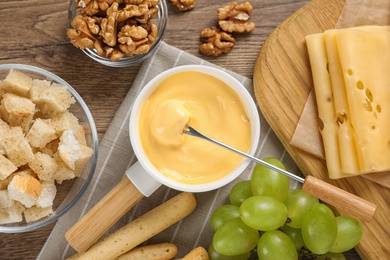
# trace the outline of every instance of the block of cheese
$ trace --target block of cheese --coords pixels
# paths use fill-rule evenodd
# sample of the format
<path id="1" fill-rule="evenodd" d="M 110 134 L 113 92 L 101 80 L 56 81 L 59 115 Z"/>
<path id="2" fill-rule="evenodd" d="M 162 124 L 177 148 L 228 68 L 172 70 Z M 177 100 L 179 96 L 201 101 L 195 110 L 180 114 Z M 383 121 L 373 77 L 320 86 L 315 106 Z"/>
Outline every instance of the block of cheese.
<path id="1" fill-rule="evenodd" d="M 352 28 L 328 30 L 323 33 L 314 35 L 307 35 L 306 40 L 312 70 L 314 87 L 319 115 L 324 127 L 320 129 L 324 145 L 329 177 L 334 179 L 374 172 L 386 171 L 390 169 L 390 75 L 387 70 L 390 66 L 390 26 L 362 26 Z"/>

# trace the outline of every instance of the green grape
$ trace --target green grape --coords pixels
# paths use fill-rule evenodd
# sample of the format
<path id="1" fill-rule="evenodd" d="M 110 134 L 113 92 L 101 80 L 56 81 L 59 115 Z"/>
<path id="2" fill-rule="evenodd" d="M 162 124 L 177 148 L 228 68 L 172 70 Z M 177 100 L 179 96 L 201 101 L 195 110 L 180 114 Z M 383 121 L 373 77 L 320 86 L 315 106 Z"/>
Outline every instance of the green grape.
<path id="1" fill-rule="evenodd" d="M 298 254 L 294 244 L 288 236 L 282 232 L 278 230 L 272 230 L 262 234 L 258 242 L 257 248 L 257 252 L 259 259 L 282 260 L 298 260 Z"/>
<path id="2" fill-rule="evenodd" d="M 284 202 L 286 206 L 288 214 L 289 219 L 291 220 L 287 225 L 294 228 L 301 228 L 302 218 L 303 215 L 309 210 L 312 205 L 319 202 L 319 200 L 315 197 L 307 193 L 301 189 L 296 189 L 289 192 L 286 201 Z"/>
<path id="3" fill-rule="evenodd" d="M 282 229 L 282 232 L 286 234 L 292 241 L 293 242 L 295 247 L 297 250 L 301 249 L 304 245 L 304 240 L 303 242 L 302 234 L 300 229 L 293 228 L 289 226 L 285 225 L 284 225 Z"/>
<path id="4" fill-rule="evenodd" d="M 256 230 L 247 226 L 240 218 L 236 218 L 231 220 L 218 229 L 214 235 L 212 243 L 214 248 L 218 253 L 229 256 L 238 255 L 244 254 L 252 250 L 256 247 L 259 236 L 259 232 Z"/>
<path id="5" fill-rule="evenodd" d="M 234 205 L 227 204 L 225 205 L 219 206 L 213 213 L 211 217 L 211 222 L 212 228 L 216 231 L 226 223 L 232 219 L 235 218 L 240 218 L 239 207 Z"/>
<path id="6" fill-rule="evenodd" d="M 306 212 L 302 219 L 302 225 L 301 230 L 303 239 L 306 247 L 312 252 L 316 254 L 324 254 L 329 251 L 336 239 L 337 233 L 337 225 L 336 218 L 334 214 L 330 208 L 324 204 L 320 203 L 316 203 Z"/>
<path id="7" fill-rule="evenodd" d="M 252 173 L 251 181 L 252 187 L 252 191 L 254 195 L 261 195 L 270 196 L 275 198 L 283 202 L 287 197 L 289 189 L 289 178 L 286 176 L 259 164 L 255 166 L 255 167 Z M 282 162 L 275 158 L 265 158 L 264 161 L 285 170 L 286 169 Z"/>
<path id="8" fill-rule="evenodd" d="M 239 209 L 241 220 L 247 225 L 255 229 L 263 231 L 268 231 L 273 230 L 278 228 L 284 224 L 287 218 L 287 210 L 284 204 L 280 201 L 272 197 L 267 196 L 263 196 L 257 195 L 258 196 L 253 196 L 245 200 L 241 205 Z"/>
<path id="9" fill-rule="evenodd" d="M 338 230 L 337 236 L 335 242 L 329 251 L 335 253 L 340 253 L 345 252 L 355 247 L 359 242 L 363 234 L 363 227 L 360 221 L 352 217 L 346 216 L 337 216 L 336 219 Z"/>
<path id="10" fill-rule="evenodd" d="M 249 258 L 250 256 L 250 252 L 244 253 L 245 254 L 235 255 L 229 256 L 223 255 L 217 252 L 212 245 L 211 243 L 208 250 L 208 252 L 210 260 L 245 260 Z"/>
<path id="11" fill-rule="evenodd" d="M 341 253 L 334 253 L 328 252 L 324 254 L 317 257 L 316 260 L 346 260 L 346 257 Z"/>
<path id="12" fill-rule="evenodd" d="M 230 202 L 233 205 L 240 206 L 243 201 L 248 198 L 252 196 L 253 196 L 252 190 L 251 187 L 251 181 L 249 180 L 243 180 L 245 181 L 241 181 L 234 185 L 230 192 L 229 196 Z"/>

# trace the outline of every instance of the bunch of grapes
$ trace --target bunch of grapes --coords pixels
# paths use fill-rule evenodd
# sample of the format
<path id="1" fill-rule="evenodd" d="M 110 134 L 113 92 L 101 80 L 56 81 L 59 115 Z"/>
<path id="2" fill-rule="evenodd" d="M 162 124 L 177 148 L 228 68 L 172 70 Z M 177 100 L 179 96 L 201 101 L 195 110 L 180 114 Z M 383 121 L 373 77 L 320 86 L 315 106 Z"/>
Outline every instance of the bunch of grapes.
<path id="1" fill-rule="evenodd" d="M 331 209 L 316 198 L 300 189 L 289 190 L 289 181 L 288 177 L 261 165 L 256 165 L 254 169 L 250 180 L 245 180 L 238 183 L 231 189 L 229 196 L 230 203 L 218 207 L 213 213 L 211 220 L 211 225 L 215 232 L 212 243 L 209 248 L 209 255 L 212 260 L 242 260 L 249 259 L 256 251 L 258 259 L 284 260 L 308 258 L 317 259 L 346 259 L 342 253 L 353 248 L 358 244 L 363 233 L 363 226 L 357 219 L 347 216 L 335 216 Z M 280 168 L 286 169 L 280 160 L 273 158 L 266 158 L 265 161 Z"/>

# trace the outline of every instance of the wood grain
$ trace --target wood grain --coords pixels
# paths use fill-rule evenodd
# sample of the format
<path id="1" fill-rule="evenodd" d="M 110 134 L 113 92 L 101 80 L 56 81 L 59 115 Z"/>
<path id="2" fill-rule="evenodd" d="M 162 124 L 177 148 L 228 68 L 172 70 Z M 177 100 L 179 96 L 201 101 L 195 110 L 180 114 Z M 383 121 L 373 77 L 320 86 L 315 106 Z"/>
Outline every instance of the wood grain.
<path id="1" fill-rule="evenodd" d="M 0 63 L 23 63 L 38 66 L 57 74 L 73 86 L 83 98 L 89 107 L 97 125 L 99 140 L 103 136 L 121 102 L 131 87 L 141 65 L 125 68 L 111 68 L 96 63 L 71 45 L 66 36 L 66 29 L 68 25 L 68 12 L 69 0 L 28 0 L 24 1 L 12 0 L 1 0 L 0 5 Z M 269 35 L 277 26 L 292 14 L 306 4 L 310 0 L 272 0 L 250 1 L 254 8 L 254 12 L 250 19 L 256 24 L 256 29 L 249 34 L 237 36 L 235 46 L 229 54 L 216 58 L 206 57 L 199 54 L 198 47 L 200 42 L 199 34 L 202 29 L 216 24 L 216 16 L 217 8 L 233 1 L 227 0 L 196 0 L 196 6 L 194 10 L 184 13 L 180 12 L 167 0 L 169 15 L 169 19 L 164 41 L 169 44 L 225 68 L 247 77 L 252 78 L 255 65 L 259 51 Z M 21 234 L 0 234 L 0 259 L 36 259 L 55 223 L 35 231 Z M 346 254 L 347 259 L 359 259 L 355 251 L 351 251 Z"/>
<path id="2" fill-rule="evenodd" d="M 256 98 L 263 114 L 279 138 L 301 170 L 306 175 L 312 175 L 367 200 L 377 205 L 377 210 L 373 220 L 369 223 L 364 223 L 365 234 L 357 248 L 360 255 L 365 259 L 385 259 L 389 256 L 390 234 L 389 230 L 390 224 L 390 190 L 360 176 L 341 180 L 330 180 L 327 176 L 326 166 L 324 161 L 290 145 L 290 141 L 299 119 L 309 93 L 312 88 L 312 81 L 309 61 L 306 49 L 304 37 L 308 34 L 320 32 L 334 27 L 344 4 L 344 0 L 331 0 L 327 1 L 313 0 L 282 23 L 270 36 L 264 44 L 258 57 L 254 73 L 254 86 Z M 342 215 L 346 213 L 346 208 L 336 208 L 337 212 Z"/>

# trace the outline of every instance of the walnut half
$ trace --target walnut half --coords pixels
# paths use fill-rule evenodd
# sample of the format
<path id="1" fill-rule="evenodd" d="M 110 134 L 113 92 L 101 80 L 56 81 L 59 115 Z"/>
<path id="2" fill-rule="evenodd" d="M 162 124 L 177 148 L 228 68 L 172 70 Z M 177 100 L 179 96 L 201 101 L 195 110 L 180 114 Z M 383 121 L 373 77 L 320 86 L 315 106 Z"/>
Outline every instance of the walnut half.
<path id="1" fill-rule="evenodd" d="M 200 37 L 204 39 L 205 43 L 201 44 L 199 49 L 201 53 L 207 55 L 216 57 L 224 53 L 228 53 L 234 46 L 235 42 L 235 39 L 229 33 L 222 31 L 219 28 L 213 27 L 209 28 L 206 28 L 202 30 Z"/>
<path id="2" fill-rule="evenodd" d="M 250 15 L 253 11 L 252 5 L 248 2 L 243 3 L 239 5 L 236 1 L 232 3 L 227 5 L 223 7 L 218 9 L 218 13 L 219 25 L 224 31 L 232 33 L 233 32 L 243 33 L 244 32 L 250 32 L 254 30 L 255 26 L 254 22 L 249 22 Z"/>
<path id="3" fill-rule="evenodd" d="M 180 11 L 187 11 L 193 9 L 195 6 L 195 0 L 171 0 L 172 4 L 176 6 Z"/>

